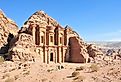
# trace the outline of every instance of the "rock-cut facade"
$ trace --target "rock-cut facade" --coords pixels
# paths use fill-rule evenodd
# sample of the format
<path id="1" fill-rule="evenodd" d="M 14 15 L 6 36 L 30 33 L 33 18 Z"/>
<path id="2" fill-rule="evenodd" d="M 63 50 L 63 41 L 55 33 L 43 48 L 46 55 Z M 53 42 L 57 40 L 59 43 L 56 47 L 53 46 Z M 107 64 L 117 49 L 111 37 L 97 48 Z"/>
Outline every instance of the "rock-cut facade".
<path id="1" fill-rule="evenodd" d="M 35 52 L 36 50 L 37 57 L 41 58 L 40 59 L 40 62 L 47 63 L 53 62 L 58 63 L 62 63 L 67 61 L 68 62 L 86 62 L 87 59 L 85 57 L 89 58 L 88 57 L 88 56 L 85 43 L 79 37 L 79 35 L 68 26 L 65 27 L 65 28 L 60 25 L 57 21 L 49 16 L 43 11 L 38 11 L 32 15 L 24 24 L 20 31 L 19 30 L 19 35 L 23 33 L 25 33 L 31 35 L 33 38 L 33 42 L 36 47 Z M 23 38 L 27 37 L 23 35 Z"/>

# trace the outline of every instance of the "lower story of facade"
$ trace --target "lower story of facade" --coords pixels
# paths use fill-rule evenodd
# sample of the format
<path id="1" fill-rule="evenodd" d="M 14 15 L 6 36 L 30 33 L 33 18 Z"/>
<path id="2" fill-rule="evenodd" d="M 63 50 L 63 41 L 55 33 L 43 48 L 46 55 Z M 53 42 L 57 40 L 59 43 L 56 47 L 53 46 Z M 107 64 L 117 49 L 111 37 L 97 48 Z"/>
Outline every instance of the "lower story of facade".
<path id="1" fill-rule="evenodd" d="M 37 56 L 38 54 L 41 60 L 41 62 L 46 63 L 50 64 L 48 63 L 52 62 L 57 63 L 64 63 L 66 59 L 67 47 L 68 46 L 37 46 L 36 53 L 37 51 Z"/>

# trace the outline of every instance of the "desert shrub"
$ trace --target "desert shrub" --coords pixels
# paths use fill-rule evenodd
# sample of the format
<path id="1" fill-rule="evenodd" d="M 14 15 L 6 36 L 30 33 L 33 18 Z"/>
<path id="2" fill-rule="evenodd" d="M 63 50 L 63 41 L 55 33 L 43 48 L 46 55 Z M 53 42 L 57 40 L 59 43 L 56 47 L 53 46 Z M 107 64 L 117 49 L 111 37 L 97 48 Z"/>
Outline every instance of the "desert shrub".
<path id="1" fill-rule="evenodd" d="M 83 76 L 77 76 L 77 77 L 73 79 L 73 81 L 78 82 L 80 82 L 84 80 L 86 78 Z"/>
<path id="2" fill-rule="evenodd" d="M 26 71 L 28 72 L 24 72 L 23 75 L 29 75 L 30 73 L 30 71 Z"/>
<path id="3" fill-rule="evenodd" d="M 0 58 L 0 64 L 4 62 L 4 59 L 1 55 Z"/>
<path id="4" fill-rule="evenodd" d="M 81 67 L 77 67 L 76 70 L 76 71 L 80 71 L 85 69 L 84 66 L 79 66 Z"/>
<path id="5" fill-rule="evenodd" d="M 16 81 L 19 77 L 19 75 L 17 75 L 15 76 L 14 77 Z"/>
<path id="6" fill-rule="evenodd" d="M 72 74 L 72 77 L 76 77 L 80 75 L 80 72 L 76 71 L 75 70 Z"/>
<path id="7" fill-rule="evenodd" d="M 48 69 L 47 72 L 51 72 L 55 70 L 54 69 Z"/>
<path id="8" fill-rule="evenodd" d="M 91 72 L 97 72 L 99 70 L 99 66 L 98 68 L 97 64 L 93 64 L 90 66 Z"/>
<path id="9" fill-rule="evenodd" d="M 71 66 L 69 69 L 73 69 Z"/>
<path id="10" fill-rule="evenodd" d="M 5 82 L 14 82 L 14 78 L 10 78 L 10 77 L 6 79 Z"/>
<path id="11" fill-rule="evenodd" d="M 49 79 L 45 78 L 40 81 L 45 82 Z"/>
<path id="12" fill-rule="evenodd" d="M 8 78 L 6 77 L 10 77 L 10 74 L 9 73 L 5 73 L 7 74 L 3 75 L 3 79 Z"/>
<path id="13" fill-rule="evenodd" d="M 16 68 L 13 68 L 8 71 L 10 72 L 16 70 Z"/>

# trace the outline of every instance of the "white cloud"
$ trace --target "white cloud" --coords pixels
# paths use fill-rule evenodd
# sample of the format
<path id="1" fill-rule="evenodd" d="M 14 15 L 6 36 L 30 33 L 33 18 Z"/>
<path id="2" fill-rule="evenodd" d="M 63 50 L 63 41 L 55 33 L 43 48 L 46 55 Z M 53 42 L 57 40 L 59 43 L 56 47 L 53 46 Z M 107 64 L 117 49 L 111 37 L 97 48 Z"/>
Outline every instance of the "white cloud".
<path id="1" fill-rule="evenodd" d="M 119 31 L 111 32 L 102 34 L 102 36 L 116 36 L 121 35 L 121 30 Z"/>
<path id="2" fill-rule="evenodd" d="M 99 39 L 101 39 L 107 41 L 121 41 L 121 30 L 116 31 L 107 33 L 99 34 Z"/>
<path id="3" fill-rule="evenodd" d="M 119 32 L 121 33 L 121 29 Z"/>
<path id="4" fill-rule="evenodd" d="M 106 41 L 121 41 L 121 38 L 114 38 L 112 39 Z"/>

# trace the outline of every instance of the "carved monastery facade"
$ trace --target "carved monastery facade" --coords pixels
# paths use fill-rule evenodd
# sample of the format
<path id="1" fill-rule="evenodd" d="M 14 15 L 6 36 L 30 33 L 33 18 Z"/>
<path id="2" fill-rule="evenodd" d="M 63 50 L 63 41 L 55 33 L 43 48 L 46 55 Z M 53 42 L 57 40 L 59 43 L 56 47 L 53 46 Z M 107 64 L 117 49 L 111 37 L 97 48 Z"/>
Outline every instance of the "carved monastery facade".
<path id="1" fill-rule="evenodd" d="M 27 28 L 32 34 L 34 43 L 36 46 L 36 51 L 40 58 L 41 58 L 41 62 L 48 63 L 53 62 L 58 63 L 62 63 L 66 61 L 70 61 L 69 60 L 68 56 L 65 55 L 68 53 L 67 47 L 68 49 L 69 37 L 69 36 L 74 36 L 74 33 L 71 35 L 71 32 L 73 32 L 67 25 L 66 28 L 64 28 L 60 25 L 52 18 L 50 17 L 42 11 L 39 11 L 29 18 L 29 20 L 24 24 L 23 28 Z M 37 18 L 37 14 L 39 14 L 38 16 Z"/>

